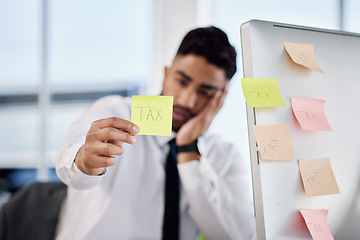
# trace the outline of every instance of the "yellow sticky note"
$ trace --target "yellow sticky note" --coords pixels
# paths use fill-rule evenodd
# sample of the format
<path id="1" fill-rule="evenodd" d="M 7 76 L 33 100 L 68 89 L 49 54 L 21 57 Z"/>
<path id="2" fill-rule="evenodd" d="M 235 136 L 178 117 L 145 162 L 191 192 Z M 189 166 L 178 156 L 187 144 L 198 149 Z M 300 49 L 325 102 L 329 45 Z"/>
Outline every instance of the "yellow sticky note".
<path id="1" fill-rule="evenodd" d="M 280 92 L 278 88 L 278 79 L 264 78 L 242 78 L 242 88 L 244 96 L 249 107 L 267 107 L 282 106 L 286 106 L 281 96 Z"/>
<path id="2" fill-rule="evenodd" d="M 329 158 L 321 158 L 317 159 L 299 159 L 299 168 L 302 181 L 305 191 L 307 196 L 315 196 L 332 194 L 336 194 L 340 193 L 333 171 L 331 167 Z"/>
<path id="3" fill-rule="evenodd" d="M 139 135 L 156 135 L 171 136 L 172 130 L 172 124 L 173 102 L 173 96 L 143 96 L 136 95 L 132 96 L 132 100 L 131 121 L 139 126 L 140 130 Z"/>
<path id="4" fill-rule="evenodd" d="M 314 52 L 314 45 L 312 44 L 305 44 L 288 42 L 284 42 L 284 47 L 286 51 L 294 62 L 298 64 L 313 70 L 324 73 L 324 72 L 320 67 L 316 59 Z"/>

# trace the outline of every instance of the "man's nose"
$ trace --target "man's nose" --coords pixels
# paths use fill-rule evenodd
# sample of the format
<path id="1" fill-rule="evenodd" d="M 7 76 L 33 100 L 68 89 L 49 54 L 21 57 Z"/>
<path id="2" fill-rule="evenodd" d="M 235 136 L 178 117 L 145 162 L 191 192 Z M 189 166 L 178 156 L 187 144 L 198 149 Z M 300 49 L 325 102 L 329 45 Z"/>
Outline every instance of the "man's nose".
<path id="1" fill-rule="evenodd" d="M 179 95 L 180 97 L 179 102 L 181 105 L 181 106 L 189 109 L 193 109 L 195 107 L 197 98 L 196 91 L 190 88 L 187 88 L 182 90 Z"/>

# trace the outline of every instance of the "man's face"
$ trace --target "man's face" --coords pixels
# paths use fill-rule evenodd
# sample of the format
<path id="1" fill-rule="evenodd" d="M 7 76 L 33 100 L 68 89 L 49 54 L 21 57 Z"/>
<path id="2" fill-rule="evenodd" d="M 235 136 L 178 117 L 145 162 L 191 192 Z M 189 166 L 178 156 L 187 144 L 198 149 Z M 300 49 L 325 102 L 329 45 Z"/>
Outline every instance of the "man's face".
<path id="1" fill-rule="evenodd" d="M 223 91 L 226 81 L 225 71 L 212 64 L 207 62 L 205 58 L 190 54 L 183 56 L 177 56 L 174 60 L 171 68 L 165 68 L 165 78 L 164 76 L 162 95 L 170 96 L 174 96 L 173 123 L 173 130 L 178 131 L 183 124 L 191 118 L 197 115 L 214 95 L 218 91 Z"/>

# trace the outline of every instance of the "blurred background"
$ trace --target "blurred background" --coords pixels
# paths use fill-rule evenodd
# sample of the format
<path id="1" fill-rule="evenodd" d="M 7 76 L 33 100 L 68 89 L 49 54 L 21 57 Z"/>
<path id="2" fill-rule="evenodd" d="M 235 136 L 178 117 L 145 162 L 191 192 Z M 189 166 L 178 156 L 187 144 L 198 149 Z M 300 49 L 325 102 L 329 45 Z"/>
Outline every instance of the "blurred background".
<path id="1" fill-rule="evenodd" d="M 250 170 L 250 164 L 245 105 L 241 87 L 242 68 L 240 38 L 240 28 L 241 24 L 252 19 L 257 19 L 338 30 L 360 32 L 360 1 L 354 0 L 280 0 L 276 1 L 256 0 L 248 1 L 240 0 L 102 0 L 0 0 L 0 191 L 4 198 L 21 187 L 33 181 L 58 181 L 54 169 L 54 158 L 72 122 L 93 102 L 100 97 L 111 94 L 130 96 L 134 94 L 160 94 L 164 66 L 170 66 L 178 46 L 185 33 L 194 27 L 212 25 L 222 28 L 228 35 L 231 43 L 236 47 L 238 54 L 238 71 L 232 80 L 230 92 L 223 108 L 212 125 L 210 131 L 221 134 L 238 146 Z"/>

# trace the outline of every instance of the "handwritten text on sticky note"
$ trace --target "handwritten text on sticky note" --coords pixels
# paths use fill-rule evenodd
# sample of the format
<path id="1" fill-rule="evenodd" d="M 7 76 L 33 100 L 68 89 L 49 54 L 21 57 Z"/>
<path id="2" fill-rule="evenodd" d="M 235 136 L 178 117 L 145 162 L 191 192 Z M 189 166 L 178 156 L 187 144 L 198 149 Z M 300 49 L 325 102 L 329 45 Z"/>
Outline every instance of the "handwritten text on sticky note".
<path id="1" fill-rule="evenodd" d="M 275 125 L 255 125 L 253 126 L 255 137 L 257 142 L 260 155 L 262 159 L 269 160 L 295 160 L 295 157 L 289 131 L 289 128 L 287 124 L 277 124 Z"/>
<path id="2" fill-rule="evenodd" d="M 291 101 L 292 110 L 296 118 L 300 125 L 303 130 L 318 131 L 332 131 L 332 130 L 328 122 L 324 112 L 324 108 L 325 100 L 316 99 L 302 98 L 292 98 Z"/>
<path id="3" fill-rule="evenodd" d="M 159 135 L 170 136 L 172 132 L 172 124 L 173 102 L 173 96 L 132 96 L 132 100 L 131 121 L 139 126 L 140 130 L 139 134 L 144 135 Z"/>
<path id="4" fill-rule="evenodd" d="M 286 51 L 294 62 L 298 64 L 308 68 L 323 73 L 323 71 L 320 67 L 316 59 L 314 52 L 314 45 L 312 44 L 304 44 L 298 43 L 284 42 L 284 46 Z"/>
<path id="5" fill-rule="evenodd" d="M 336 194 L 340 193 L 333 171 L 331 167 L 329 158 L 321 158 L 317 159 L 303 159 L 299 160 L 299 168 L 302 181 L 305 191 L 307 196 L 316 196 L 321 195 Z"/>
<path id="6" fill-rule="evenodd" d="M 314 210 L 311 209 L 307 210 L 299 210 L 302 215 L 309 230 L 311 235 L 314 240 L 334 240 L 327 223 L 327 220 L 328 210 L 322 209 L 318 209 Z"/>
<path id="7" fill-rule="evenodd" d="M 249 107 L 267 107 L 282 106 L 286 106 L 280 94 L 278 87 L 278 79 L 264 78 L 242 78 L 242 88 L 244 96 Z"/>

